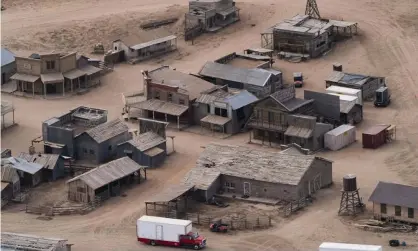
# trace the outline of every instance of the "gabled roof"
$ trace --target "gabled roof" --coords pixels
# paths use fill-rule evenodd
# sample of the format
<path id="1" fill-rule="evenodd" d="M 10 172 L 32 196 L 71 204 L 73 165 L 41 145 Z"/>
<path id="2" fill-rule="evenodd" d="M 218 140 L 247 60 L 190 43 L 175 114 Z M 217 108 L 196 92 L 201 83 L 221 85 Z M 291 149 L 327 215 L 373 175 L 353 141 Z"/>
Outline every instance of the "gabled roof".
<path id="1" fill-rule="evenodd" d="M 268 97 L 266 98 L 271 98 L 274 100 L 286 109 L 287 111 L 292 112 L 297 109 L 306 105 L 314 102 L 314 100 L 308 100 L 297 98 L 294 95 L 293 97 L 289 96 L 285 98 L 281 97 L 280 95 L 283 90 L 280 90 L 272 94 Z"/>
<path id="2" fill-rule="evenodd" d="M 167 141 L 164 138 L 157 134 L 151 131 L 149 131 L 139 135 L 133 139 L 129 140 L 130 141 L 124 142 L 130 144 L 142 152 L 146 151 L 163 143 Z"/>
<path id="3" fill-rule="evenodd" d="M 20 158 L 32 163 L 36 163 L 40 165 L 44 168 L 49 169 L 54 169 L 58 161 L 59 157 L 59 155 L 57 154 L 36 154 L 30 155 L 29 153 L 25 153 L 23 152 L 19 154 L 19 158 Z"/>
<path id="4" fill-rule="evenodd" d="M 123 157 L 109 162 L 87 172 L 67 181 L 67 184 L 77 180 L 81 180 L 87 184 L 87 185 L 93 189 L 96 189 L 127 176 L 145 167 L 139 165 L 134 161 L 128 157 Z"/>
<path id="5" fill-rule="evenodd" d="M 15 169 L 8 165 L 3 166 L 2 164 L 1 169 L 1 181 L 4 182 L 14 183 L 18 181 L 19 181 L 19 177 L 17 173 L 16 169 Z"/>
<path id="6" fill-rule="evenodd" d="M 93 128 L 86 131 L 85 133 L 87 134 L 94 140 L 98 143 L 101 143 L 107 140 L 126 132 L 129 130 L 128 126 L 119 119 L 116 119 L 103 124 L 101 124 Z"/>
<path id="7" fill-rule="evenodd" d="M 361 86 L 367 82 L 370 77 L 368 76 L 363 75 L 359 74 L 346 73 L 338 71 L 333 71 L 330 76 L 325 80 L 327 81 L 341 83 L 354 86 Z"/>
<path id="8" fill-rule="evenodd" d="M 52 238 L 47 238 L 38 236 L 22 234 L 6 232 L 1 232 L 1 250 L 25 250 L 48 251 L 53 251 L 63 246 L 68 242 L 64 239 Z"/>
<path id="9" fill-rule="evenodd" d="M 4 159 L 3 158 L 1 162 L 2 167 L 4 166 L 8 166 L 17 170 L 19 170 L 30 174 L 34 174 L 41 170 L 43 166 L 36 163 L 32 163 L 28 162 L 25 160 L 20 158 L 10 157 L 8 158 Z"/>
<path id="10" fill-rule="evenodd" d="M 217 87 L 203 93 L 200 96 L 196 101 L 197 102 L 206 104 L 210 104 L 213 102 L 222 102 L 227 103 L 231 106 L 234 111 L 240 108 L 248 105 L 257 101 L 259 99 L 251 93 L 246 90 L 242 90 L 230 88 L 226 87 L 226 91 L 224 87 Z"/>
<path id="11" fill-rule="evenodd" d="M 380 181 L 373 192 L 369 199 L 369 201 L 382 204 L 401 206 L 404 207 L 418 209 L 418 187 L 416 187 L 405 185 L 393 183 L 384 182 Z"/>
<path id="12" fill-rule="evenodd" d="M 206 77 L 221 79 L 240 83 L 258 86 L 265 86 L 270 78 L 272 74 L 267 71 L 255 68 L 256 69 L 250 69 L 240 68 L 229 65 L 212 62 L 207 62 L 202 68 L 199 73 L 199 75 Z"/>
<path id="13" fill-rule="evenodd" d="M 11 63 L 15 61 L 15 56 L 12 52 L 5 48 L 1 48 L 1 67 L 2 67 Z"/>

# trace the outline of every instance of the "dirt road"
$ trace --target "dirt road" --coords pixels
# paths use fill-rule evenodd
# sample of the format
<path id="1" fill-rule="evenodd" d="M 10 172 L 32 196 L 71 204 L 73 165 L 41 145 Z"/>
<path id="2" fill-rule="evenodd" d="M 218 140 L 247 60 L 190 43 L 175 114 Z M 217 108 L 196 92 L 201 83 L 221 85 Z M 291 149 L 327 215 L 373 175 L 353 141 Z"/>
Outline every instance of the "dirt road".
<path id="1" fill-rule="evenodd" d="M 342 175 L 353 172 L 358 178 L 361 196 L 366 200 L 379 180 L 407 183 L 418 185 L 418 128 L 418 87 L 414 80 L 418 74 L 417 50 L 418 32 L 418 3 L 414 0 L 359 0 L 349 1 L 322 0 L 317 2 L 322 16 L 359 22 L 360 35 L 337 46 L 332 52 L 320 59 L 298 64 L 277 61 L 274 66 L 283 71 L 285 78 L 290 81 L 291 72 L 302 71 L 306 77 L 306 89 L 321 90 L 325 88 L 324 78 L 331 72 L 333 62 L 341 62 L 345 71 L 385 76 L 393 93 L 393 102 L 389 108 L 377 109 L 369 103 L 365 105 L 364 120 L 358 130 L 358 142 L 344 150 L 322 154 L 328 158 L 334 160 L 334 188 L 322 191 L 320 197 L 311 207 L 269 230 L 257 232 L 242 232 L 232 236 L 216 235 L 202 231 L 208 238 L 209 250 L 315 250 L 322 241 L 338 241 L 360 243 L 386 244 L 392 235 L 371 233 L 358 230 L 344 224 L 337 215 Z M 114 72 L 106 76 L 102 86 L 84 95 L 60 100 L 35 100 L 1 95 L 5 99 L 12 100 L 16 107 L 16 119 L 20 126 L 2 133 L 2 147 L 11 148 L 13 152 L 27 151 L 30 140 L 41 134 L 41 121 L 79 105 L 84 105 L 108 109 L 110 118 L 119 117 L 122 106 L 120 93 L 142 88 L 140 70 L 163 64 L 169 64 L 184 72 L 197 72 L 204 62 L 234 51 L 240 51 L 248 47 L 260 45 L 260 32 L 283 19 L 304 11 L 305 1 L 246 0 L 240 2 L 242 22 L 216 34 L 207 34 L 197 39 L 193 45 L 181 41 L 179 52 L 164 58 L 133 66 L 123 65 L 117 66 Z M 2 12 L 2 44 L 21 51 L 48 50 L 67 47 L 87 53 L 92 44 L 107 39 L 107 33 L 118 30 L 125 35 L 125 27 L 135 27 L 137 23 L 150 15 L 162 15 L 166 13 L 177 13 L 181 19 L 181 11 L 187 8 L 187 0 L 155 0 L 95 1 L 7 0 L 2 2 L 8 9 Z M 2 230 L 32 233 L 48 236 L 64 237 L 75 243 L 74 250 L 159 250 L 159 248 L 142 247 L 135 240 L 135 221 L 143 212 L 143 201 L 169 184 L 178 182 L 193 165 L 204 145 L 214 140 L 234 144 L 245 144 L 249 136 L 243 134 L 224 140 L 182 132 L 169 132 L 176 137 L 176 154 L 171 156 L 163 168 L 151 171 L 147 182 L 127 192 L 127 197 L 113 198 L 102 207 L 86 216 L 55 217 L 52 221 L 40 221 L 34 216 L 19 212 L 2 212 Z M 368 126 L 377 123 L 397 124 L 397 140 L 376 150 L 365 150 L 361 148 L 360 132 Z M 410 244 L 418 245 L 415 235 L 394 235 Z"/>

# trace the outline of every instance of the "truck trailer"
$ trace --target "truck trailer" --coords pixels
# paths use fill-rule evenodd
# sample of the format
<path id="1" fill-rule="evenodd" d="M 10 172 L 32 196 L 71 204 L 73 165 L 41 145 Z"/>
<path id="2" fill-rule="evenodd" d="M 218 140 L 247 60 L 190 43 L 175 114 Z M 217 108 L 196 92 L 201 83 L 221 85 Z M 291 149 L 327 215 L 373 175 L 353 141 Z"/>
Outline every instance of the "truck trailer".
<path id="1" fill-rule="evenodd" d="M 188 247 L 196 250 L 204 248 L 206 245 L 206 239 L 197 233 L 192 232 L 192 222 L 188 220 L 184 220 L 167 218 L 150 216 L 143 216 L 137 220 L 137 238 L 139 242 L 155 246 L 157 245 L 179 247 Z"/>
<path id="2" fill-rule="evenodd" d="M 355 244 L 337 243 L 327 242 L 323 242 L 319 247 L 319 251 L 383 251 L 382 246 L 376 245 L 371 245 Z"/>

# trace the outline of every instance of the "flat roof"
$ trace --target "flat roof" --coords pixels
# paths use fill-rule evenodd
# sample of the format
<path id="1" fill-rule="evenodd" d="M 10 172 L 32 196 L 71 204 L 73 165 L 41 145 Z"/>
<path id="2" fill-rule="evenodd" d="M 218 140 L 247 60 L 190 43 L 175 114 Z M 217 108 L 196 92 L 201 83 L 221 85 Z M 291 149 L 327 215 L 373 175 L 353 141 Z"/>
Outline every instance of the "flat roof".
<path id="1" fill-rule="evenodd" d="M 198 159 L 195 168 L 207 170 L 208 168 L 219 171 L 221 174 L 273 183 L 278 183 L 292 185 L 298 185 L 305 172 L 310 168 L 316 157 L 312 155 L 303 155 L 305 156 L 295 155 L 279 154 L 276 152 L 255 149 L 246 147 L 231 145 L 224 145 L 213 143 L 208 145 Z"/>
<path id="2" fill-rule="evenodd" d="M 326 80 L 327 81 L 332 82 L 341 83 L 358 87 L 363 85 L 369 80 L 370 76 L 361 75 L 361 74 L 346 73 L 338 71 L 334 71 L 330 74 Z"/>
<path id="3" fill-rule="evenodd" d="M 176 199 L 190 190 L 194 188 L 194 184 L 178 184 L 174 185 L 171 185 L 165 188 L 165 189 L 158 193 L 153 195 L 150 199 L 149 199 L 145 201 L 149 203 L 164 202 L 169 202 Z"/>
<path id="4" fill-rule="evenodd" d="M 325 242 L 320 245 L 320 248 L 326 248 L 340 250 L 344 250 L 349 251 L 347 250 L 358 251 L 382 251 L 382 246 L 375 245 L 355 244 L 337 243 Z"/>
<path id="5" fill-rule="evenodd" d="M 179 116 L 188 110 L 189 108 L 188 106 L 176 104 L 170 102 L 157 99 L 148 99 L 150 100 L 145 100 L 141 102 L 131 105 L 132 107 L 144 110 L 152 111 L 161 113 L 175 116 Z"/>
<path id="6" fill-rule="evenodd" d="M 286 19 L 273 27 L 273 30 L 293 32 L 296 33 L 302 33 L 312 35 L 322 34 L 330 28 L 331 28 L 333 24 L 331 22 L 310 17 L 309 15 L 301 15 L 299 14 L 289 19 Z"/>
<path id="7" fill-rule="evenodd" d="M 156 39 L 148 42 L 142 43 L 132 46 L 130 46 L 131 49 L 138 50 L 151 46 L 157 44 L 165 42 L 172 40 L 175 40 L 177 37 L 173 35 L 169 35 L 171 36 L 168 36 Z"/>
<path id="8" fill-rule="evenodd" d="M 390 125 L 375 125 L 368 128 L 368 129 L 363 132 L 363 134 L 370 135 L 374 135 L 378 134 L 383 131 L 390 127 Z"/>
<path id="9" fill-rule="evenodd" d="M 8 250 L 23 250 L 46 251 L 54 251 L 58 247 L 62 245 L 67 243 L 67 240 L 63 239 L 53 238 L 48 238 L 32 235 L 23 234 L 6 232 L 1 232 L 1 249 Z"/>
<path id="10" fill-rule="evenodd" d="M 14 111 L 14 107 L 12 103 L 8 101 L 4 100 L 1 100 L 1 115 L 4 115 L 13 111 Z"/>
<path id="11" fill-rule="evenodd" d="M 187 226 L 193 223 L 191 222 L 193 221 L 187 220 L 176 219 L 160 217 L 144 215 L 145 216 L 141 216 L 138 220 L 138 222 L 148 222 L 166 224 L 176 225 Z"/>

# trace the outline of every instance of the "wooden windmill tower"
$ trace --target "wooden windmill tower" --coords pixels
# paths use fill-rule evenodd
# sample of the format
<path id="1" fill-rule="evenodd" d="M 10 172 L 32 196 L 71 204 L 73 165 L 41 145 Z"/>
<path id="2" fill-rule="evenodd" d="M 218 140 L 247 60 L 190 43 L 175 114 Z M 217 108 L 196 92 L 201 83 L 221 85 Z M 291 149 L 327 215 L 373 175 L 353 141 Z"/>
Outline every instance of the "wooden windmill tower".
<path id="1" fill-rule="evenodd" d="M 316 0 L 307 0 L 305 12 L 305 15 L 307 15 L 313 18 L 321 19 L 320 15 L 319 10 L 317 5 Z"/>

